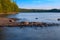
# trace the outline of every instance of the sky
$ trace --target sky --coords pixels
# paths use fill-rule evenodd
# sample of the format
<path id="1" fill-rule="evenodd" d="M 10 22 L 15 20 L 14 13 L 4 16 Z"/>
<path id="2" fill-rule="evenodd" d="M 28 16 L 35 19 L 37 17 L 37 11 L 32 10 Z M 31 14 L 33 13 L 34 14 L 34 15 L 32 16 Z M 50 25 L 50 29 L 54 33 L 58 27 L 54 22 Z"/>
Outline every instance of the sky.
<path id="1" fill-rule="evenodd" d="M 60 0 L 15 0 L 15 1 L 19 7 L 19 8 L 32 9 L 51 9 L 55 8 L 59 9 L 60 7 Z"/>

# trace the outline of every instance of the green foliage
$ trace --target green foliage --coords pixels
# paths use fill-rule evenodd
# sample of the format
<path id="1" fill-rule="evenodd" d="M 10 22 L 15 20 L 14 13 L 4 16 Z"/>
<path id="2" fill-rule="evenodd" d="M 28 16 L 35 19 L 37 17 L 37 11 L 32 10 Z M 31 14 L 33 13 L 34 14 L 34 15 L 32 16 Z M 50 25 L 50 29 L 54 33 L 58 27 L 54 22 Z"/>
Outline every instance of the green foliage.
<path id="1" fill-rule="evenodd" d="M 12 2 L 12 0 L 0 0 L 0 13 L 4 13 L 13 12 L 18 12 L 19 11 L 18 7 L 15 2 Z"/>

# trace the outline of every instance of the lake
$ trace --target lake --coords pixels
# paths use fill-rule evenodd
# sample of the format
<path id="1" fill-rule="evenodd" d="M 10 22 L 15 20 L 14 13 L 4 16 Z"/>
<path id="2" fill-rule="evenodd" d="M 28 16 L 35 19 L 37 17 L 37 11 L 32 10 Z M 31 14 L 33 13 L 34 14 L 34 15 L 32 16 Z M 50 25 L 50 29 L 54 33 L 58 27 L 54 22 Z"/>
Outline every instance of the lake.
<path id="1" fill-rule="evenodd" d="M 0 34 L 1 35 L 0 39 L 3 40 L 1 39 L 6 40 L 60 40 L 60 26 L 56 26 L 42 27 L 36 27 L 32 26 L 34 27 L 22 27 L 24 28 L 16 27 L 6 27 L 2 28 L 1 32 L 2 31 Z M 17 21 L 18 22 L 24 21 L 33 22 L 42 22 L 55 23 L 60 23 L 60 21 L 57 21 L 58 18 L 60 18 L 60 13 L 19 13 L 17 14 L 8 16 L 8 18 L 17 18 L 22 19 Z M 36 19 L 37 18 L 39 19 Z M 0 29 L 1 29 L 1 28 L 0 27 Z"/>

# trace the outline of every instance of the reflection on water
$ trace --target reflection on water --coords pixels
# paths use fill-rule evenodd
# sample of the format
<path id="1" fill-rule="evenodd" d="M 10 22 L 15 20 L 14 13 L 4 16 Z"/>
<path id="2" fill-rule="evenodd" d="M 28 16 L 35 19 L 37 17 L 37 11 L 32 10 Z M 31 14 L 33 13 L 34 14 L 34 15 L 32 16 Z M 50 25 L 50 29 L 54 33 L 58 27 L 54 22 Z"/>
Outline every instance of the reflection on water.
<path id="1" fill-rule="evenodd" d="M 4 32 L 6 36 L 5 37 L 6 40 L 60 40 L 60 27 L 55 27 L 57 26 L 53 27 L 22 27 L 24 28 L 16 27 L 4 27 Z"/>
<path id="2" fill-rule="evenodd" d="M 2 27 L 0 27 L 0 40 L 5 40 L 5 35 L 3 31 L 5 29 Z"/>

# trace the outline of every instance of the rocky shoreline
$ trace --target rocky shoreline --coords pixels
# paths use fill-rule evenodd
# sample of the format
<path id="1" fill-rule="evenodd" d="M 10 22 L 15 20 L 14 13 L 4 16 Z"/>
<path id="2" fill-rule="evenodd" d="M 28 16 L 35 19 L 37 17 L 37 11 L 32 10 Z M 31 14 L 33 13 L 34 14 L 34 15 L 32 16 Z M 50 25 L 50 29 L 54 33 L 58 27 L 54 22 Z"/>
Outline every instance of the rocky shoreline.
<path id="1" fill-rule="evenodd" d="M 33 27 L 34 26 L 41 27 L 54 26 L 60 26 L 60 24 L 58 23 L 50 23 L 38 22 L 17 22 L 15 21 L 20 19 L 12 18 L 2 18 L 4 17 L 0 18 L 0 27 L 18 27 L 16 26 L 21 27 L 25 27 L 23 26 L 28 27 L 28 26 Z"/>
<path id="2" fill-rule="evenodd" d="M 13 27 L 17 27 L 15 26 L 22 27 L 34 27 L 32 26 L 39 27 L 43 27 L 54 26 L 60 26 L 60 24 L 54 23 L 44 23 L 38 22 L 40 23 L 36 22 L 30 22 L 26 23 L 28 22 L 23 22 L 17 23 L 13 22 L 15 23 L 12 23 L 4 26 Z"/>

